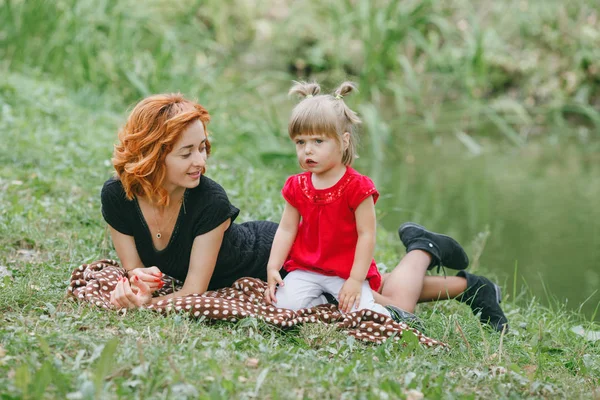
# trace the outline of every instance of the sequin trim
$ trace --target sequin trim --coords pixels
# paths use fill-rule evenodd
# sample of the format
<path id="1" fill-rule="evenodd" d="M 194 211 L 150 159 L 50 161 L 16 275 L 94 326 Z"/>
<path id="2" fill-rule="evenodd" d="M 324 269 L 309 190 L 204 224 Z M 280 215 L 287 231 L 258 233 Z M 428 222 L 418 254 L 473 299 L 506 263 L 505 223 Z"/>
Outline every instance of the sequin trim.
<path id="1" fill-rule="evenodd" d="M 354 178 L 354 175 L 347 173 L 340 179 L 340 181 L 330 188 L 321 190 L 313 189 L 309 181 L 310 177 L 310 174 L 304 174 L 298 175 L 298 183 L 304 195 L 314 204 L 328 204 L 333 202 L 340 198 L 345 189 Z M 365 194 L 365 198 L 375 193 L 376 189 L 371 187 Z"/>

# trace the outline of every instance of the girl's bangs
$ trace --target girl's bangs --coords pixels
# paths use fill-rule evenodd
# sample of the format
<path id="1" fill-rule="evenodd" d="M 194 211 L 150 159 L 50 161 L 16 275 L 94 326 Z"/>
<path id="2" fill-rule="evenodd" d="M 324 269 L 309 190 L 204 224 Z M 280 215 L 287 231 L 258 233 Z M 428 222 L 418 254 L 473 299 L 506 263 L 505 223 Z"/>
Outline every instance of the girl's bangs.
<path id="1" fill-rule="evenodd" d="M 307 107 L 302 110 L 296 110 L 290 123 L 289 128 L 289 135 L 292 138 L 301 134 L 308 135 L 325 135 L 331 137 L 337 137 L 338 128 L 337 123 L 337 119 L 334 113 L 326 107 L 320 106 L 322 107 Z"/>

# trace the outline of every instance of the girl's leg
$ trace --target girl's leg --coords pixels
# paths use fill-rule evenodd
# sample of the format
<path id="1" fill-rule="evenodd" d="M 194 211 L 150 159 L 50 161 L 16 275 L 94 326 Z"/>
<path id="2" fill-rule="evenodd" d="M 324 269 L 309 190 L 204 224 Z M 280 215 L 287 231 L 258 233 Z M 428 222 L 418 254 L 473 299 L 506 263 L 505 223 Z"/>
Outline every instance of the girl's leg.
<path id="1" fill-rule="evenodd" d="M 374 292 L 372 291 L 368 281 L 364 281 L 362 285 L 361 296 L 358 307 L 352 307 L 352 312 L 364 309 L 368 309 L 387 316 L 391 316 L 390 312 L 382 305 L 375 302 L 373 294 Z M 346 280 L 342 278 L 334 276 L 326 277 L 322 282 L 324 287 L 328 292 L 332 293 L 339 303 L 339 293 Z"/>
<path id="2" fill-rule="evenodd" d="M 390 311 L 383 306 L 375 302 L 374 296 L 368 281 L 365 281 L 362 288 L 360 304 L 359 304 L 358 308 L 353 309 L 352 311 L 364 309 L 368 309 L 387 316 L 391 316 Z"/>
<path id="3" fill-rule="evenodd" d="M 284 285 L 278 288 L 276 292 L 276 298 L 275 307 L 294 310 L 328 303 L 322 294 L 323 292 L 320 282 L 322 275 L 311 272 L 299 270 L 296 270 L 289 273 L 284 279 Z"/>

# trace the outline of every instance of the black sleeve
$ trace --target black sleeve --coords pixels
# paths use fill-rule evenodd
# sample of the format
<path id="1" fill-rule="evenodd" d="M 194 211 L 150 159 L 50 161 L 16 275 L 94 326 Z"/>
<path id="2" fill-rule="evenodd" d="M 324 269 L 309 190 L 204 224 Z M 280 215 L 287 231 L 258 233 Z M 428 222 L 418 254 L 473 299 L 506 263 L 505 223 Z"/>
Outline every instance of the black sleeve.
<path id="1" fill-rule="evenodd" d="M 119 232 L 129 236 L 133 236 L 133 230 L 128 222 L 130 216 L 127 215 L 127 205 L 128 201 L 125 196 L 125 193 L 119 180 L 109 179 L 103 186 L 101 193 L 102 214 L 105 221 L 112 227 Z"/>
<path id="2" fill-rule="evenodd" d="M 211 231 L 231 217 L 232 223 L 239 214 L 239 210 L 230 203 L 227 195 L 223 188 L 215 182 L 203 176 L 202 179 L 205 186 L 200 204 L 203 205 L 195 210 L 193 232 L 194 236 L 198 236 Z"/>

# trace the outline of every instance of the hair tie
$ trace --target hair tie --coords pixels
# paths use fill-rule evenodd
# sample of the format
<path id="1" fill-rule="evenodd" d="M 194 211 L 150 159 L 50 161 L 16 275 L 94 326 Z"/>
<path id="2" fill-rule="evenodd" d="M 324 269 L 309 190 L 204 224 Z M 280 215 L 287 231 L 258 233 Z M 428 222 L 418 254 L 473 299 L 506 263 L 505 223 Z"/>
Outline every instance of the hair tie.
<path id="1" fill-rule="evenodd" d="M 314 96 L 312 94 L 308 94 L 307 96 L 306 94 L 306 98 L 311 98 Z"/>
<path id="2" fill-rule="evenodd" d="M 335 94 L 335 99 L 339 100 L 343 99 L 343 96 L 341 94 L 337 94 L 336 96 Z"/>

